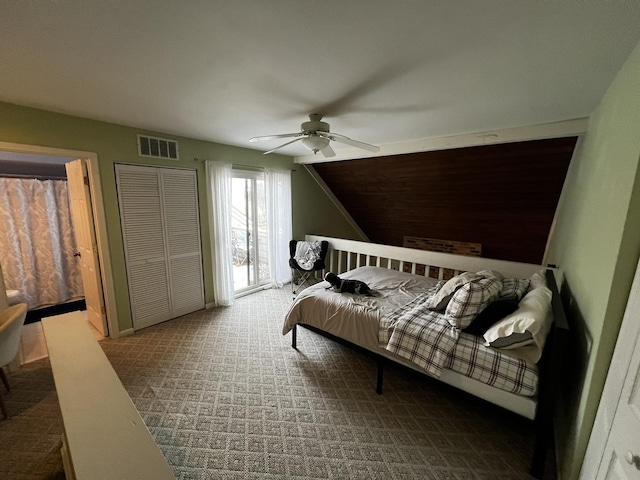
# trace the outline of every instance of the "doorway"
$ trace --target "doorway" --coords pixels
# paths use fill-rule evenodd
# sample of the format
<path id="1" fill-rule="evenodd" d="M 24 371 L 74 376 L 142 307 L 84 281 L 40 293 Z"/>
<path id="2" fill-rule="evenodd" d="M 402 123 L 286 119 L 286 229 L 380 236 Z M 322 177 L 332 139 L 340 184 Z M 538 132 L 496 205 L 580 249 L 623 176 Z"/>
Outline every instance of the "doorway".
<path id="1" fill-rule="evenodd" d="M 236 296 L 251 292 L 262 287 L 270 282 L 270 277 L 268 253 L 267 220 L 265 186 L 265 176 L 263 172 L 259 172 L 240 170 L 234 170 L 232 178 L 232 243 L 234 291 Z"/>
<path id="2" fill-rule="evenodd" d="M 106 233 L 106 221 L 104 213 L 97 157 L 96 153 L 0 142 L 0 152 L 5 160 L 11 162 L 13 167 L 18 167 L 23 163 L 22 168 L 32 172 L 38 172 L 49 165 L 56 165 L 60 172 L 60 177 L 66 178 L 65 164 L 74 159 L 81 158 L 86 158 L 87 175 L 84 182 L 91 187 L 91 195 L 88 212 L 93 217 L 95 229 L 97 257 L 99 261 L 101 276 L 103 281 L 100 290 L 99 295 L 104 298 L 105 304 L 103 311 L 107 316 L 100 335 L 115 338 L 119 337 L 119 330 L 116 322 L 115 305 L 107 238 Z"/>
<path id="3" fill-rule="evenodd" d="M 68 198 L 68 185 L 64 164 L 69 158 L 19 154 L 11 152 L 0 152 L 0 259 L 4 272 L 5 285 L 8 290 L 9 303 L 27 303 L 28 312 L 25 323 L 29 324 L 46 315 L 51 315 L 50 311 L 68 308 L 82 308 L 83 290 L 78 262 L 75 256 L 76 245 Z"/>

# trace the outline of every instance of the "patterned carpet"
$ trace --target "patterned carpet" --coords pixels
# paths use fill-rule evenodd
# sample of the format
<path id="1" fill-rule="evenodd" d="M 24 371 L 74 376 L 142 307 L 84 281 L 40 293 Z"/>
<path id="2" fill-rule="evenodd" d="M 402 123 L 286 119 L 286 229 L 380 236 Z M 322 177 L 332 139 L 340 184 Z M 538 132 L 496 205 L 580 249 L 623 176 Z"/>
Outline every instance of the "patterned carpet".
<path id="1" fill-rule="evenodd" d="M 375 393 L 376 364 L 373 360 L 307 330 L 299 329 L 297 351 L 290 347 L 290 335 L 281 336 L 282 320 L 291 299 L 288 289 L 265 291 L 239 299 L 234 306 L 198 312 L 146 329 L 128 337 L 100 343 L 178 478 L 185 479 L 311 478 L 356 479 L 531 479 L 527 473 L 534 438 L 530 422 L 436 382 L 399 368 L 387 367 L 383 396 Z M 0 420 L 0 479 L 63 479 L 59 450 L 62 425 L 49 364 L 46 359 L 29 364 L 11 376 L 13 388 L 5 397 L 13 417 L 8 421 Z M 554 478 L 550 467 L 546 478 Z"/>

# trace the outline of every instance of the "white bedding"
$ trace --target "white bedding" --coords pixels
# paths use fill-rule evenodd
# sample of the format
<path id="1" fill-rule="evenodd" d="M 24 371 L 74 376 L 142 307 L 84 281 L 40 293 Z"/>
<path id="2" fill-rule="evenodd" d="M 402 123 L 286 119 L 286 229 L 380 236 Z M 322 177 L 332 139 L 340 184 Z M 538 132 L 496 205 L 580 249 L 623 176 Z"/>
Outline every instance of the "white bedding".
<path id="1" fill-rule="evenodd" d="M 382 318 L 408 303 L 439 282 L 435 279 L 377 267 L 361 267 L 339 275 L 341 278 L 362 280 L 378 294 L 372 297 L 333 292 L 327 282 L 321 282 L 302 291 L 295 300 L 285 318 L 283 334 L 288 333 L 297 322 L 312 326 L 372 351 L 393 358 L 397 357 L 379 346 L 379 326 Z M 520 395 L 532 396 L 536 394 L 538 379 L 537 366 L 518 359 L 517 352 L 513 350 L 508 353 L 484 346 L 471 335 L 463 334 L 444 367 L 497 388 Z"/>

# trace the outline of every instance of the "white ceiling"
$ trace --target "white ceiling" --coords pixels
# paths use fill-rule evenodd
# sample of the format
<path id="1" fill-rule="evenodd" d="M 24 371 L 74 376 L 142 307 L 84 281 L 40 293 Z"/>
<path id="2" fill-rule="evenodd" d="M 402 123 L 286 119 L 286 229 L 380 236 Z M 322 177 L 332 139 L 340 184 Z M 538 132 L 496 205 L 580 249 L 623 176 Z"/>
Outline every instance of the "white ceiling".
<path id="1" fill-rule="evenodd" d="M 29 106 L 222 143 L 269 150 L 279 142 L 248 143 L 251 136 L 295 132 L 310 112 L 324 113 L 333 131 L 371 144 L 384 145 L 436 137 L 573 119 L 589 116 L 640 38 L 640 5 L 639 1 L 439 0 L 237 0 L 91 1 L 82 0 L 2 1 L 0 19 L 0 101 Z M 280 152 L 297 156 L 308 153 L 299 143 Z"/>

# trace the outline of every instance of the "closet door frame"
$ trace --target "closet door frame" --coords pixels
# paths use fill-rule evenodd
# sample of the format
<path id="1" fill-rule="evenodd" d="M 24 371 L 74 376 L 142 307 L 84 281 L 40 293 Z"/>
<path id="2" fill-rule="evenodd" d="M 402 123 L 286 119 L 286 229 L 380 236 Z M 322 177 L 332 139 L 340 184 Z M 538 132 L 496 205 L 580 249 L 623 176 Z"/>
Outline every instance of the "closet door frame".
<path id="1" fill-rule="evenodd" d="M 133 330 L 138 330 L 197 310 L 205 307 L 204 298 L 204 288 L 201 239 L 197 185 L 197 171 L 193 169 L 147 165 L 115 163 L 117 189 L 126 268 L 131 313 L 132 317 Z M 176 309 L 173 294 L 175 290 L 172 281 L 172 261 L 176 258 L 171 256 L 170 247 L 170 240 L 168 236 L 167 217 L 164 187 L 164 179 L 168 172 L 192 177 L 194 182 L 195 221 L 198 240 L 197 264 L 200 299 L 197 308 L 185 309 Z M 143 260 L 131 257 L 131 250 L 127 237 L 126 220 L 122 211 L 122 187 L 120 183 L 120 171 L 127 172 L 141 172 L 145 174 L 154 174 L 158 191 L 160 222 L 163 247 L 162 260 L 159 255 Z M 166 287 L 167 310 L 150 315 L 143 319 L 137 317 L 134 304 L 137 300 L 134 290 L 135 286 L 132 277 L 134 272 L 132 267 L 148 266 L 152 268 L 158 268 L 158 263 L 162 263 L 166 280 Z"/>

